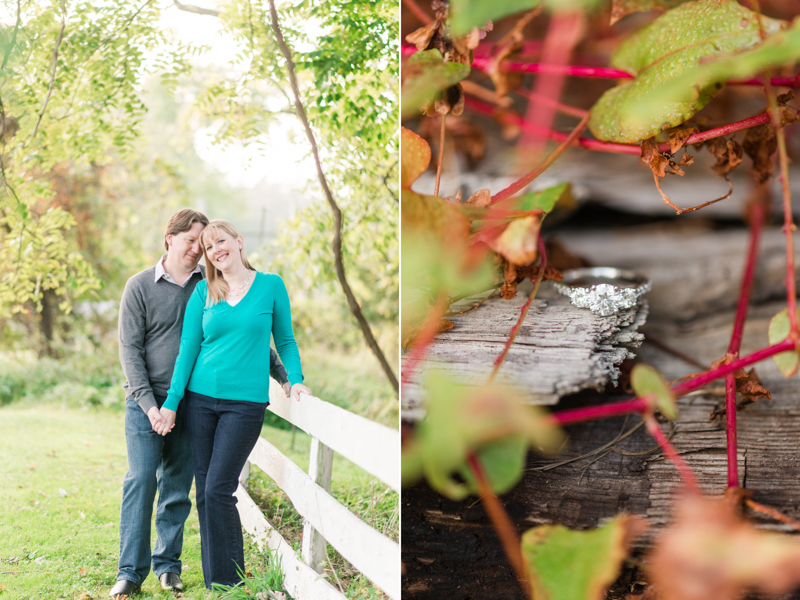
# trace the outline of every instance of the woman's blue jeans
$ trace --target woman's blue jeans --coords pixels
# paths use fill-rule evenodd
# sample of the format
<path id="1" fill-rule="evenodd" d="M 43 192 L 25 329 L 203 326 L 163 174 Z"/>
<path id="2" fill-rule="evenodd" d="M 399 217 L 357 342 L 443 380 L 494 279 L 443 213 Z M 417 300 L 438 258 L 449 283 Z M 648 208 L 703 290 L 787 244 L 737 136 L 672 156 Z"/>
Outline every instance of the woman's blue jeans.
<path id="1" fill-rule="evenodd" d="M 238 486 L 239 475 L 260 434 L 267 403 L 218 399 L 188 391 L 182 401 L 194 460 L 196 491 L 196 503 L 200 526 L 202 563 L 205 586 L 211 590 L 213 584 L 234 585 L 242 580 L 238 572 L 244 573 L 243 535 L 234 493 Z"/>
<path id="2" fill-rule="evenodd" d="M 149 573 L 151 561 L 154 573 L 158 576 L 166 572 L 181 573 L 182 567 L 180 559 L 183 542 L 184 524 L 192 508 L 189 496 L 193 473 L 191 449 L 185 427 L 185 410 L 178 410 L 174 429 L 165 437 L 154 432 L 148 417 L 133 398 L 129 397 L 126 402 L 125 430 L 129 468 L 124 480 L 120 520 L 120 555 L 117 579 L 125 579 L 141 585 Z M 157 541 L 151 556 L 151 522 L 156 491 L 158 495 L 155 522 Z M 159 405 L 166 399 L 156 398 Z"/>

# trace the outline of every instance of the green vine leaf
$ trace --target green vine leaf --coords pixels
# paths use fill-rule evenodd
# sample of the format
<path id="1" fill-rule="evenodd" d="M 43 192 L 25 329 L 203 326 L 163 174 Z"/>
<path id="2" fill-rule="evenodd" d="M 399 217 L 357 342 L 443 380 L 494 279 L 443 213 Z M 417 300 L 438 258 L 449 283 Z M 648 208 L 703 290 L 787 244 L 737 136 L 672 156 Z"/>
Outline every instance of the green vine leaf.
<path id="1" fill-rule="evenodd" d="M 774 345 L 784 340 L 788 337 L 790 330 L 790 324 L 788 316 L 788 309 L 783 309 L 772 318 L 769 325 L 768 332 L 769 344 Z M 773 360 L 780 370 L 784 377 L 788 378 L 792 377 L 797 373 L 800 362 L 800 352 L 796 351 L 789 351 L 772 356 Z"/>
<path id="2" fill-rule="evenodd" d="M 777 33 L 787 25 L 785 21 L 761 17 L 765 32 L 770 38 L 762 44 L 756 13 L 731 0 L 700 0 L 684 4 L 668 11 L 624 42 L 612 56 L 611 66 L 636 74 L 635 80 L 626 81 L 606 92 L 592 108 L 589 126 L 595 137 L 604 141 L 636 143 L 683 123 L 706 105 L 731 77 L 752 75 L 767 67 L 785 63 L 800 55 L 800 32 L 796 26 L 787 32 Z"/>
<path id="3" fill-rule="evenodd" d="M 443 91 L 469 76 L 471 70 L 469 66 L 458 62 L 443 62 L 442 54 L 436 48 L 416 53 L 409 57 L 403 70 L 402 102 L 404 118 L 411 117 L 418 113 L 421 107 L 435 95 Z"/>
<path id="4" fill-rule="evenodd" d="M 403 484 L 407 485 L 424 475 L 431 487 L 451 499 L 459 500 L 478 492 L 477 484 L 469 472 L 466 460 L 469 453 L 475 452 L 478 456 L 494 493 L 503 493 L 515 485 L 523 475 L 525 450 L 532 444 L 540 449 L 551 450 L 556 449 L 562 438 L 561 431 L 543 418 L 543 409 L 522 403 L 514 392 L 495 385 L 491 387 L 472 388 L 461 385 L 442 373 L 431 373 L 424 384 L 428 401 L 426 418 L 416 426 L 415 436 L 403 449 Z M 458 482 L 452 477 L 456 473 L 462 473 L 465 483 Z"/>
<path id="5" fill-rule="evenodd" d="M 581 531 L 571 530 L 559 525 L 546 525 L 533 528 L 523 534 L 521 542 L 523 555 L 530 577 L 534 600 L 602 600 L 608 587 L 618 578 L 622 563 L 628 555 L 628 549 L 633 539 L 644 531 L 646 523 L 638 517 L 623 515 L 617 517 L 599 529 Z"/>
<path id="6" fill-rule="evenodd" d="M 632 369 L 630 378 L 631 384 L 636 394 L 641 397 L 651 394 L 655 396 L 657 400 L 656 408 L 666 417 L 675 421 L 678 417 L 678 411 L 674 396 L 670 390 L 664 378 L 651 366 L 644 364 L 638 364 Z"/>

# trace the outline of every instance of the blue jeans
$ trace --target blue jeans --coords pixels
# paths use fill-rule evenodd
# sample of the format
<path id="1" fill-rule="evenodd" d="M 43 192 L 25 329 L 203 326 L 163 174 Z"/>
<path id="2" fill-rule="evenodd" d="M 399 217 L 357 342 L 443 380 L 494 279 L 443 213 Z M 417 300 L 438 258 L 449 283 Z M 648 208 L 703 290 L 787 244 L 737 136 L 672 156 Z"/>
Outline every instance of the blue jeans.
<path id="1" fill-rule="evenodd" d="M 149 419 L 133 398 L 129 397 L 126 402 L 125 427 L 129 468 L 123 483 L 120 523 L 120 551 L 118 580 L 125 579 L 141 585 L 149 573 L 151 561 L 153 572 L 158 576 L 167 572 L 180 574 L 182 570 L 181 558 L 184 524 L 192 507 L 189 497 L 193 475 L 192 455 L 185 424 L 185 410 L 178 410 L 174 429 L 164 437 L 153 431 Z M 157 538 L 155 548 L 151 553 L 151 521 L 156 491 L 158 495 L 155 523 Z M 166 398 L 156 397 L 159 407 Z"/>
<path id="2" fill-rule="evenodd" d="M 205 586 L 211 590 L 213 584 L 233 585 L 241 581 L 239 572 L 244 573 L 243 535 L 235 495 L 241 471 L 260 434 L 267 403 L 218 399 L 187 391 L 182 403 L 186 411 L 186 423 L 194 458 L 196 489 L 196 502 L 200 526 L 202 563 Z"/>

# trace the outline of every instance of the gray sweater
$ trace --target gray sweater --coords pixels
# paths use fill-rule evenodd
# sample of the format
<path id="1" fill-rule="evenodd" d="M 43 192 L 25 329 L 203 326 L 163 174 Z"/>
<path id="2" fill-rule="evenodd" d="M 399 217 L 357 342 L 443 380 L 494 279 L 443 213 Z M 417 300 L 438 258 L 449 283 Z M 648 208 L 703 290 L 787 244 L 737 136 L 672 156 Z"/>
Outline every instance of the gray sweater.
<path id="1" fill-rule="evenodd" d="M 175 363 L 179 350 L 185 308 L 197 283 L 203 279 L 204 274 L 194 273 L 184 287 L 161 279 L 155 281 L 155 265 L 131 277 L 126 284 L 121 301 L 119 315 L 119 348 L 121 364 L 126 378 L 124 386 L 127 397 L 133 397 L 145 413 L 152 407 L 159 407 L 154 396 L 166 397 L 169 389 Z M 288 381 L 286 373 L 274 349 L 270 351 L 270 375 L 282 384 Z"/>

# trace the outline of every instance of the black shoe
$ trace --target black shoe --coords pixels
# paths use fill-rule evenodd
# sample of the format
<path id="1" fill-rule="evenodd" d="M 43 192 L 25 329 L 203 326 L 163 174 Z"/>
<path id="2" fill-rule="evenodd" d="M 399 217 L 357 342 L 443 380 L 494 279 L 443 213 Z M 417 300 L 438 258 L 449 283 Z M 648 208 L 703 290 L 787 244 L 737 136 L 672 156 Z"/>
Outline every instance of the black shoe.
<path id="1" fill-rule="evenodd" d="M 109 596 L 115 599 L 120 600 L 127 598 L 139 592 L 141 586 L 129 580 L 120 579 L 109 592 Z"/>
<path id="2" fill-rule="evenodd" d="M 159 578 L 161 586 L 164 590 L 183 591 L 184 587 L 179 574 L 168 572 L 164 572 Z"/>

